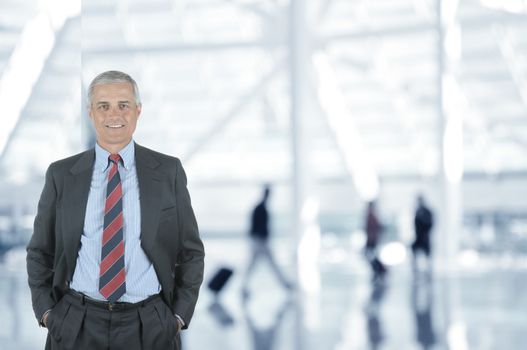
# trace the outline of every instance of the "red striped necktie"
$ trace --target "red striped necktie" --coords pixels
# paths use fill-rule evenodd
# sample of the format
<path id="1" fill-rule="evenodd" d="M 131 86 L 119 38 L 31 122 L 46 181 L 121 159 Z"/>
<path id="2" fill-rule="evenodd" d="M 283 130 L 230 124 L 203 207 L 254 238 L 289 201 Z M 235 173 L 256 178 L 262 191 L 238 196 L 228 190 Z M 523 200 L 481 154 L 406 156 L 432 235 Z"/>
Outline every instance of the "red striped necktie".
<path id="1" fill-rule="evenodd" d="M 118 164 L 121 157 L 117 154 L 110 154 L 109 159 L 111 166 L 108 177 L 108 183 L 107 187 L 102 244 L 102 248 L 99 283 L 99 291 L 110 302 L 116 302 L 126 291 L 124 253 L 123 216 L 122 193 L 122 188 L 121 181 L 118 169 Z"/>

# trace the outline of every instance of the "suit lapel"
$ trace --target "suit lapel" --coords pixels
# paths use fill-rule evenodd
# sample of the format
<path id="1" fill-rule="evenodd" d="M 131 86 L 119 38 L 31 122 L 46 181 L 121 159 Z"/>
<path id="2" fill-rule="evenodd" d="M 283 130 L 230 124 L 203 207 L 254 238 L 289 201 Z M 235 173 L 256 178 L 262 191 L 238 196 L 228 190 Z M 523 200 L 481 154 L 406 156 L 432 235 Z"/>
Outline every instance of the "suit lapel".
<path id="1" fill-rule="evenodd" d="M 62 221 L 63 227 L 63 236 L 64 252 L 66 259 L 68 270 L 68 275 L 71 281 L 76 263 L 80 241 L 84 226 L 86 208 L 93 171 L 95 156 L 95 152 L 93 149 L 83 153 L 79 159 L 70 170 L 70 173 L 65 176 L 64 183 L 62 206 L 63 217 Z"/>
<path id="2" fill-rule="evenodd" d="M 135 144 L 135 150 L 136 166 L 139 190 L 140 198 L 141 226 L 141 244 L 147 255 L 150 255 L 152 245 L 154 241 L 159 219 L 160 208 L 161 184 L 162 174 L 155 169 L 161 164 L 156 159 L 151 156 L 151 151 L 139 145 Z"/>

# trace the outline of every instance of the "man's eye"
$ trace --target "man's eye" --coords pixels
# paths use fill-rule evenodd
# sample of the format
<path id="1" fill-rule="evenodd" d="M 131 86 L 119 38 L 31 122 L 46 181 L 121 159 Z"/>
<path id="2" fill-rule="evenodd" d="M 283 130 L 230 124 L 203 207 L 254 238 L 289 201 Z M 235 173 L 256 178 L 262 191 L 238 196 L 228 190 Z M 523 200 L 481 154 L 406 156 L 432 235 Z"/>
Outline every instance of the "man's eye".
<path id="1" fill-rule="evenodd" d="M 119 104 L 119 107 L 122 111 L 122 109 L 126 109 L 130 106 L 128 104 L 122 103 L 123 104 Z"/>
<path id="2" fill-rule="evenodd" d="M 109 108 L 109 106 L 107 105 L 99 105 L 98 109 L 102 111 L 107 111 Z"/>

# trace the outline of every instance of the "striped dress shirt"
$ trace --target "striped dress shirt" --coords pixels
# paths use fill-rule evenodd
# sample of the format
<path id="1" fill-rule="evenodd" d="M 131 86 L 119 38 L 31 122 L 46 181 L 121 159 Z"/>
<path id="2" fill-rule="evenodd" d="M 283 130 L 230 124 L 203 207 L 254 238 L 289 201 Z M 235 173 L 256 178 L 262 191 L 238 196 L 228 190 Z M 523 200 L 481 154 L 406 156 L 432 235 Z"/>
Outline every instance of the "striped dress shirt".
<path id="1" fill-rule="evenodd" d="M 135 161 L 135 149 L 133 140 L 119 152 L 122 161 L 118 168 L 122 183 L 123 201 L 126 282 L 126 292 L 118 301 L 135 303 L 160 292 L 161 287 L 152 263 L 145 254 L 140 244 L 140 231 L 141 223 L 139 189 Z M 96 144 L 95 149 L 96 155 L 86 212 L 83 233 L 81 237 L 81 244 L 73 277 L 70 288 L 98 300 L 106 300 L 99 292 L 99 277 L 101 257 L 103 226 L 108 174 L 110 168 L 108 158 L 110 153 Z"/>

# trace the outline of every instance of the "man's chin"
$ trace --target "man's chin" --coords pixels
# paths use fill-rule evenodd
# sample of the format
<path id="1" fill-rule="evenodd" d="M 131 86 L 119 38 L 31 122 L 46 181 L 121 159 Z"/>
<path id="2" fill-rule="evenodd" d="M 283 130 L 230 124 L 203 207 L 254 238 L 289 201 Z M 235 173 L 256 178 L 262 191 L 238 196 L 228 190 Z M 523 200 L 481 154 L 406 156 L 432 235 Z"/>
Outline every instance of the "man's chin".
<path id="1" fill-rule="evenodd" d="M 102 146 L 106 145 L 107 146 L 123 146 L 127 144 L 131 141 L 131 137 L 127 137 L 123 136 L 121 137 L 116 137 L 100 138 L 98 139 L 98 143 Z"/>

